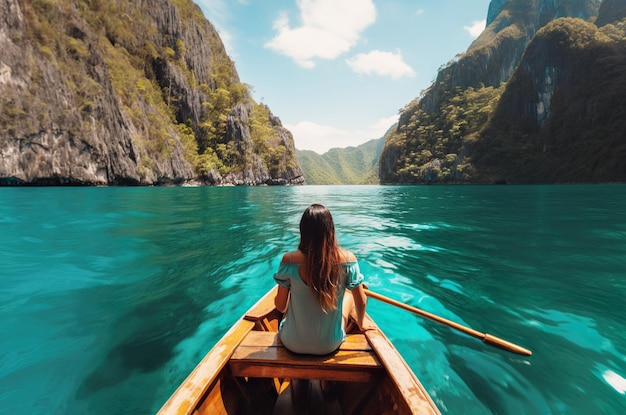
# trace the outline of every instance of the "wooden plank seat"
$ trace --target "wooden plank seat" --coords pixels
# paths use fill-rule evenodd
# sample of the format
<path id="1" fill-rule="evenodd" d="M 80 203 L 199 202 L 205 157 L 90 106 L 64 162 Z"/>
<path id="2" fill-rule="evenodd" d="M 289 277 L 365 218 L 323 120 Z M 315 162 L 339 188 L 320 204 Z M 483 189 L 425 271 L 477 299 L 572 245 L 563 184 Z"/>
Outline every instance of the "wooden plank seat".
<path id="1" fill-rule="evenodd" d="M 370 382 L 384 374 L 384 369 L 376 355 L 363 334 L 348 334 L 346 339 L 337 351 L 331 354 L 322 356 L 310 355 L 303 355 L 292 353 L 283 346 L 276 332 L 250 331 L 235 350 L 229 361 L 229 365 L 233 375 L 237 377 L 252 377 L 290 379 L 313 379 L 335 381 Z"/>

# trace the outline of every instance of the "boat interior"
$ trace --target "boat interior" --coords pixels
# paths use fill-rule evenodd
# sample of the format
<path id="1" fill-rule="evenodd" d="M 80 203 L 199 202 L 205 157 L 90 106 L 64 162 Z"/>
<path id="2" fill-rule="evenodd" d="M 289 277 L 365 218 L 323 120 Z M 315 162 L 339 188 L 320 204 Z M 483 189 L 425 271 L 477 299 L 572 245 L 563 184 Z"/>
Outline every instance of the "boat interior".
<path id="1" fill-rule="evenodd" d="M 159 414 L 227 415 L 242 414 L 310 414 L 375 415 L 386 414 L 439 413 L 431 399 L 395 349 L 380 330 L 370 330 L 362 334 L 354 322 L 348 325 L 346 341 L 332 354 L 322 356 L 294 354 L 285 348 L 278 337 L 278 326 L 283 315 L 273 307 L 273 296 L 271 291 L 253 307 L 214 347 L 163 407 Z"/>

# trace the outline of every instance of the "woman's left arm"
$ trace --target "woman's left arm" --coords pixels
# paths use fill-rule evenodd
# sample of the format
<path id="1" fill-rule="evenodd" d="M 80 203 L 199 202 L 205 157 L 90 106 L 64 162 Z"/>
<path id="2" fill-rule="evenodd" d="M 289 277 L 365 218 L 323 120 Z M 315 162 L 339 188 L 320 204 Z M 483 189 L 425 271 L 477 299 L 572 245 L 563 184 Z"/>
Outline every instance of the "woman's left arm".
<path id="1" fill-rule="evenodd" d="M 357 320 L 358 327 L 362 330 L 367 329 L 364 327 L 365 311 L 366 311 L 367 297 L 364 290 L 363 284 L 360 284 L 351 291 L 353 296 Z"/>

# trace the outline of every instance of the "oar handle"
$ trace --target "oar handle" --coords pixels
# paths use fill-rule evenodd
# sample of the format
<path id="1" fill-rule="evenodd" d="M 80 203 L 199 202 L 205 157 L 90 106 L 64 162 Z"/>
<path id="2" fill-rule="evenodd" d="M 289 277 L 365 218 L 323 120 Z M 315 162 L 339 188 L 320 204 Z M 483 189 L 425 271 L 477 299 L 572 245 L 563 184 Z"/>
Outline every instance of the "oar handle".
<path id="1" fill-rule="evenodd" d="M 482 333 L 475 330 L 452 321 L 420 309 L 392 299 L 369 290 L 370 289 L 364 289 L 367 296 L 408 311 L 429 319 L 446 325 L 450 327 L 463 332 L 469 335 L 482 340 L 486 344 L 493 346 L 515 353 L 528 356 L 532 355 L 531 351 L 515 344 L 499 338 L 490 334 Z"/>

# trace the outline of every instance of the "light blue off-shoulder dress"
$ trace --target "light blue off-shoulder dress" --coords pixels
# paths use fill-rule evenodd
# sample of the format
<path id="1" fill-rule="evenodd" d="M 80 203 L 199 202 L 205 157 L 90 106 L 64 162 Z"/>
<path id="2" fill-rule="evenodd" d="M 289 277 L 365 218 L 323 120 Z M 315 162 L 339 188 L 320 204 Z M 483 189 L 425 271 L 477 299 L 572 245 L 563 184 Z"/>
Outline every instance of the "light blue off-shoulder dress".
<path id="1" fill-rule="evenodd" d="M 342 303 L 346 287 L 351 290 L 363 282 L 363 278 L 357 261 L 342 262 L 343 274 L 340 282 L 337 309 L 324 312 L 316 301 L 309 288 L 300 278 L 298 270 L 302 264 L 296 263 L 281 263 L 274 279 L 280 286 L 289 288 L 290 294 L 287 313 L 280 326 L 279 336 L 284 346 L 291 351 L 296 353 L 322 355 L 335 351 L 345 339 L 345 335 L 342 318 Z"/>

